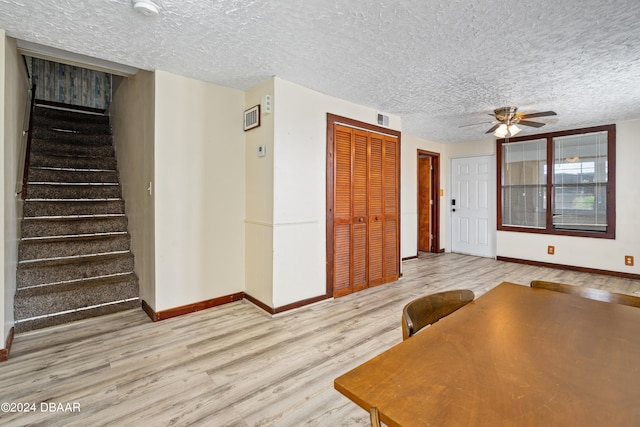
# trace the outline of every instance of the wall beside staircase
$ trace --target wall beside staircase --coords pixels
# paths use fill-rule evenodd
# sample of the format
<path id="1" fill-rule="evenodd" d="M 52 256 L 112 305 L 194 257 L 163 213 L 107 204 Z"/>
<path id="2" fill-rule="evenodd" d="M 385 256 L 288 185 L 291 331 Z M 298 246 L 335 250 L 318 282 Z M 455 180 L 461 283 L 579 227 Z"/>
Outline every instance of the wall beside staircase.
<path id="1" fill-rule="evenodd" d="M 242 116 L 244 109 L 244 92 L 156 70 L 155 77 L 155 90 L 154 171 L 156 307 L 152 307 L 156 312 L 212 299 L 244 291 L 245 278 L 244 243 L 245 193 L 245 136 L 242 127 Z"/>
<path id="2" fill-rule="evenodd" d="M 153 181 L 154 169 L 154 73 L 140 70 L 135 75 L 126 78 L 114 76 L 112 100 L 109 110 L 123 196 L 125 203 L 131 238 L 131 249 L 135 257 L 135 271 L 139 279 L 140 298 L 152 307 L 156 306 L 154 259 L 155 254 Z M 152 186 L 151 195 L 146 189 Z"/>
<path id="3" fill-rule="evenodd" d="M 0 152 L 0 162 L 3 166 L 2 183 L 0 187 L 2 194 L 3 208 L 0 212 L 0 216 L 3 225 L 0 229 L 2 236 L 3 245 L 0 250 L 2 263 L 0 265 L 3 283 L 3 288 L 0 294 L 0 331 L 2 331 L 2 339 L 0 343 L 0 351 L 5 348 L 6 341 L 14 322 L 13 317 L 14 296 L 16 288 L 16 267 L 18 260 L 18 246 L 19 224 L 21 217 L 22 207 L 21 203 L 16 203 L 15 191 L 20 153 L 20 148 L 24 115 L 29 101 L 27 92 L 29 84 L 26 72 L 21 57 L 17 51 L 15 39 L 6 37 L 4 30 L 0 30 L 0 88 L 0 144 L 3 148 Z"/>
<path id="4" fill-rule="evenodd" d="M 114 77 L 112 102 L 109 110 L 118 160 L 121 185 L 126 205 L 132 251 L 136 257 L 135 270 L 140 282 L 140 297 L 156 312 L 243 292 L 245 284 L 244 229 L 245 195 L 245 135 L 242 129 L 242 114 L 244 110 L 244 92 L 160 71 L 153 73 L 140 70 L 136 75 L 125 78 Z M 147 191 L 151 182 L 152 194 Z"/>

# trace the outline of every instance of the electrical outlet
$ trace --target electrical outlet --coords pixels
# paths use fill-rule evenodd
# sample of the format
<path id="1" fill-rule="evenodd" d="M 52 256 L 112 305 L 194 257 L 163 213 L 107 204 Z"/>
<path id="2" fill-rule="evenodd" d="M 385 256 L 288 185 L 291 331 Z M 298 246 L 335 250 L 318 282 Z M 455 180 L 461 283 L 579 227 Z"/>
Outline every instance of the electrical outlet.
<path id="1" fill-rule="evenodd" d="M 625 265 L 628 266 L 634 266 L 634 256 L 629 255 L 625 255 Z"/>
<path id="2" fill-rule="evenodd" d="M 555 253 L 555 246 L 549 245 L 547 251 L 548 254 L 550 255 L 554 255 Z"/>

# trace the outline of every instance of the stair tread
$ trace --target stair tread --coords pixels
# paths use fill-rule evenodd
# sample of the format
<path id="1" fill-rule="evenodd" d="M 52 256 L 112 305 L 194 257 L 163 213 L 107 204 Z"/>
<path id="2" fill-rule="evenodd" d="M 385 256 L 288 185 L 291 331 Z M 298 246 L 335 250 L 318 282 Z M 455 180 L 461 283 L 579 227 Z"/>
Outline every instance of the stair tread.
<path id="1" fill-rule="evenodd" d="M 20 239 L 21 242 L 37 242 L 54 241 L 63 240 L 86 239 L 97 239 L 115 237 L 124 236 L 128 235 L 128 231 L 115 231 L 113 232 L 85 233 L 79 234 L 67 234 L 46 236 L 26 237 Z"/>
<path id="2" fill-rule="evenodd" d="M 71 260 L 57 260 L 41 262 L 36 262 L 18 265 L 17 272 L 18 282 L 16 287 L 22 287 L 71 280 L 76 280 L 106 275 L 133 271 L 135 267 L 133 254 L 129 253 L 123 254 L 111 254 L 92 257 L 91 259 Z"/>
<path id="3" fill-rule="evenodd" d="M 131 254 L 130 250 L 116 251 L 98 253 L 77 255 L 47 258 L 36 259 L 30 260 L 22 260 L 18 261 L 18 265 L 24 265 L 36 263 L 41 262 L 70 260 L 68 261 L 77 260 L 83 260 L 106 256 L 111 255 L 116 255 Z"/>
<path id="4" fill-rule="evenodd" d="M 16 320 L 15 325 L 15 329 L 16 333 L 22 333 L 37 329 L 48 327 L 83 319 L 90 317 L 95 317 L 120 311 L 128 310 L 140 307 L 140 297 L 136 297 L 103 304 L 82 307 L 72 310 L 68 310 L 63 312 L 50 314 L 23 319 Z"/>
<path id="5" fill-rule="evenodd" d="M 121 185 L 117 182 L 69 182 L 47 181 L 37 182 L 33 181 L 29 181 L 28 184 L 31 185 L 47 185 L 70 186 L 116 186 Z"/>
<path id="6" fill-rule="evenodd" d="M 33 169 L 53 171 L 76 172 L 117 172 L 117 169 L 103 169 L 81 168 L 70 168 L 50 166 L 32 166 L 29 168 Z"/>
<path id="7" fill-rule="evenodd" d="M 23 219 L 29 221 L 38 220 L 70 220 L 81 219 L 102 218 L 106 218 L 123 217 L 127 216 L 123 213 L 109 213 L 105 214 L 89 214 L 69 215 L 47 216 L 30 217 L 26 217 Z M 95 200 L 93 199 L 80 199 L 83 200 Z"/>
<path id="8" fill-rule="evenodd" d="M 24 290 L 45 288 L 66 285 L 71 285 L 82 284 L 99 281 L 124 280 L 137 280 L 137 278 L 134 271 L 126 271 L 128 272 L 115 273 L 104 275 L 100 275 L 60 281 L 50 282 L 33 285 L 22 286 L 17 289 L 19 290 Z"/>
<path id="9" fill-rule="evenodd" d="M 60 259 L 70 257 L 77 257 L 99 253 L 116 252 L 130 250 L 130 237 L 125 230 L 110 233 L 62 234 L 27 237 L 20 240 L 18 255 L 19 261 L 53 259 Z"/>
<path id="10" fill-rule="evenodd" d="M 117 201 L 123 201 L 122 197 L 115 197 L 113 198 L 97 198 L 93 199 L 77 198 L 62 198 L 48 199 L 42 198 L 38 199 L 36 198 L 30 199 L 26 199 L 25 202 L 50 202 L 54 203 L 61 202 L 94 202 Z"/>

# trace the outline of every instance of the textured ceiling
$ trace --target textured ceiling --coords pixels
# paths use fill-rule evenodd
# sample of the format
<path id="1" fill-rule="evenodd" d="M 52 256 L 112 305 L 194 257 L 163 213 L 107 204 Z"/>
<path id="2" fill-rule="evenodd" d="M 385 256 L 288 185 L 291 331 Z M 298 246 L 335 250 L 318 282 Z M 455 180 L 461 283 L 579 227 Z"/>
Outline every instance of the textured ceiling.
<path id="1" fill-rule="evenodd" d="M 402 117 L 404 133 L 439 142 L 450 142 L 483 139 L 491 123 L 465 127 L 459 126 L 492 120 L 487 114 L 497 107 L 515 105 L 522 113 L 554 109 L 559 116 L 539 119 L 549 124 L 540 130 L 525 128 L 522 134 L 605 124 L 640 117 L 640 0 L 549 0 L 533 1 L 447 0 L 155 0 L 161 11 L 157 18 L 148 18 L 134 12 L 130 0 L 0 0 L 0 26 L 12 37 L 149 70 L 158 69 L 244 90 L 273 75 L 315 90 Z"/>

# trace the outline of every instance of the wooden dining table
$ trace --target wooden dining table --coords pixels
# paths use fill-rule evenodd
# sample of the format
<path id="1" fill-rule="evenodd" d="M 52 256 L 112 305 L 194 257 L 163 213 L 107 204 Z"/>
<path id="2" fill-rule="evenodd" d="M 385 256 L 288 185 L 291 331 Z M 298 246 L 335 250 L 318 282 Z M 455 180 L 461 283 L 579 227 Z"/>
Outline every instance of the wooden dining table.
<path id="1" fill-rule="evenodd" d="M 568 294 L 503 282 L 474 301 L 379 355 L 335 379 L 334 388 L 366 410 L 377 406 L 381 421 L 389 426 L 437 426 L 504 426 L 515 427 L 538 426 L 640 426 L 640 308 L 592 300 Z"/>

